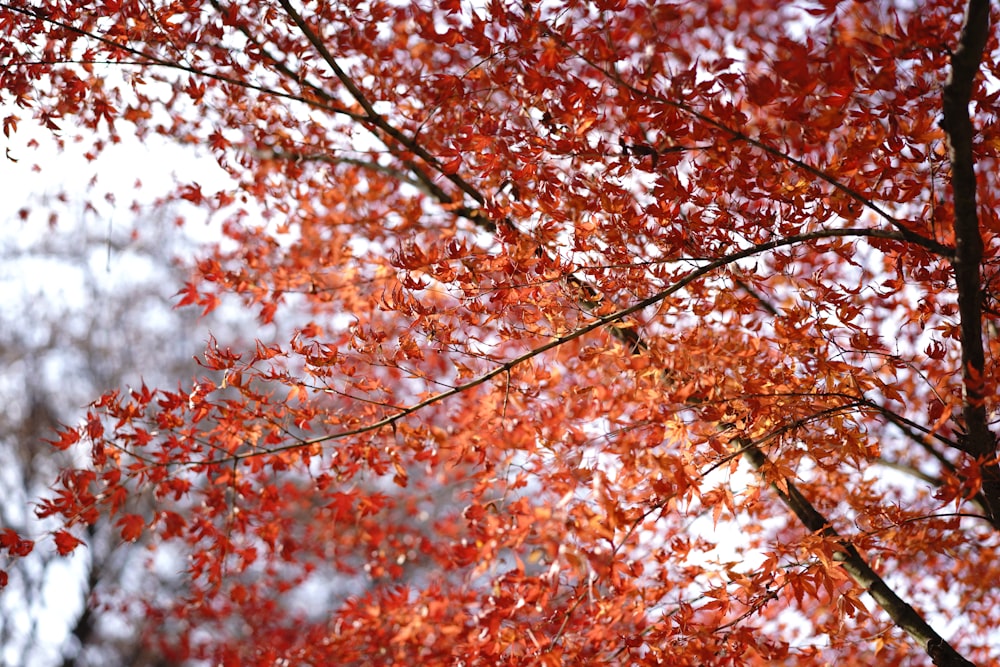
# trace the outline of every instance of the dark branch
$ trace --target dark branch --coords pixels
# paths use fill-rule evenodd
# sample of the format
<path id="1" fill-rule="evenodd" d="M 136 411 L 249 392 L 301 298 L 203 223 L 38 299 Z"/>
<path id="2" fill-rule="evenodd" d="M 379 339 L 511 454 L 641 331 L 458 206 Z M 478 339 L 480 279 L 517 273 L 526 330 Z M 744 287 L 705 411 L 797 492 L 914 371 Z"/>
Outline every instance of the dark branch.
<path id="1" fill-rule="evenodd" d="M 790 480 L 784 479 L 781 485 L 772 482 L 771 487 L 784 503 L 812 533 L 832 539 L 839 545 L 835 558 L 841 562 L 844 569 L 886 612 L 897 626 L 901 628 L 923 647 L 935 664 L 941 667 L 974 667 L 973 663 L 963 657 L 927 623 L 919 613 L 895 593 L 871 567 L 852 544 L 839 536 L 827 520 L 806 498 Z M 770 465 L 768 458 L 757 446 L 745 446 L 744 456 L 756 470 L 765 474 Z"/>
<path id="2" fill-rule="evenodd" d="M 981 265 L 983 260 L 983 242 L 978 220 L 975 165 L 973 154 L 973 127 L 968 108 L 989 33 L 990 19 L 990 3 L 986 0 L 970 0 L 958 46 L 952 54 L 951 63 L 952 70 L 943 92 L 943 128 L 947 134 L 951 161 L 951 181 L 954 200 L 954 221 L 955 253 L 953 261 L 960 319 L 962 366 L 964 393 L 963 417 L 965 432 L 958 447 L 981 461 L 983 493 L 991 520 L 995 526 L 1000 526 L 1000 468 L 994 459 L 996 454 L 996 439 L 989 428 L 984 399 L 984 380 L 985 362 L 982 319 Z"/>
<path id="3" fill-rule="evenodd" d="M 348 74 L 341 67 L 322 39 L 287 0 L 279 0 L 280 5 L 349 93 L 365 112 L 365 122 L 370 124 L 432 167 L 480 205 L 486 203 L 486 198 L 472 185 L 456 174 L 446 174 L 439 160 L 420 145 L 415 139 L 408 137 L 376 111 L 371 102 Z M 453 204 L 453 199 L 425 176 L 419 179 L 423 181 L 427 187 L 437 190 L 435 197 L 444 205 Z M 485 217 L 479 210 L 469 210 L 462 216 L 469 218 Z M 416 166 L 408 162 L 406 167 L 416 170 Z"/>

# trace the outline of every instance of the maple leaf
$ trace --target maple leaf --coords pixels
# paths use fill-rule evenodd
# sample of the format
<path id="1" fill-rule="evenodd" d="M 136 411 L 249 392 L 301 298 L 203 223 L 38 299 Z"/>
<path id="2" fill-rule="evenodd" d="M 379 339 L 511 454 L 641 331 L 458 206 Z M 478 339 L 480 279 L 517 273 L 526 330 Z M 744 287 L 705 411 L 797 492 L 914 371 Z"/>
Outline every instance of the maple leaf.
<path id="1" fill-rule="evenodd" d="M 127 542 L 134 542 L 140 537 L 145 527 L 145 521 L 142 516 L 134 514 L 126 514 L 118 519 L 116 524 L 120 529 L 120 533 L 123 540 Z"/>
<path id="2" fill-rule="evenodd" d="M 18 123 L 20 118 L 13 114 L 11 114 L 4 117 L 3 124 L 3 130 L 4 136 L 9 138 L 12 132 L 16 132 Z"/>
<path id="3" fill-rule="evenodd" d="M 63 529 L 55 532 L 53 536 L 57 551 L 60 555 L 64 556 L 74 551 L 76 547 L 84 542 Z"/>
<path id="4" fill-rule="evenodd" d="M 9 528 L 0 530 L 0 549 L 6 549 L 12 556 L 22 557 L 27 556 L 33 549 L 34 544 L 33 541 L 21 538 L 15 531 Z"/>

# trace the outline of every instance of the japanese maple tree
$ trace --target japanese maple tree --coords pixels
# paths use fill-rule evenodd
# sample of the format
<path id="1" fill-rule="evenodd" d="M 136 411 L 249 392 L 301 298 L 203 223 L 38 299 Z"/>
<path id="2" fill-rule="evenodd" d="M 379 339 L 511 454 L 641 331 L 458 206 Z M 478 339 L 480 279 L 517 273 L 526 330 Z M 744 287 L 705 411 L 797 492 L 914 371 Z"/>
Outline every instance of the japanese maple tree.
<path id="1" fill-rule="evenodd" d="M 138 600 L 164 630 L 147 639 L 167 660 L 232 664 L 540 664 L 972 664 L 997 659 L 1000 487 L 996 440 L 998 208 L 998 49 L 987 0 L 908 2 L 662 2 L 623 0 L 531 2 L 208 2 L 36 0 L 0 3 L 0 53 L 5 135 L 30 120 L 94 156 L 126 133 L 142 139 L 159 134 L 209 149 L 235 185 L 218 193 L 181 181 L 172 195 L 213 212 L 225 237 L 201 255 L 177 302 L 210 311 L 224 299 L 241 299 L 262 324 L 256 345 L 210 340 L 200 377 L 175 387 L 111 390 L 91 406 L 83 424 L 53 436 L 53 445 L 87 453 L 87 464 L 63 472 L 38 514 L 63 519 L 54 548 L 71 551 L 87 523 L 112 522 L 126 541 L 143 537 L 186 566 L 190 597 Z M 0 545 L 11 558 L 29 548 L 23 536 L 5 530 Z"/>

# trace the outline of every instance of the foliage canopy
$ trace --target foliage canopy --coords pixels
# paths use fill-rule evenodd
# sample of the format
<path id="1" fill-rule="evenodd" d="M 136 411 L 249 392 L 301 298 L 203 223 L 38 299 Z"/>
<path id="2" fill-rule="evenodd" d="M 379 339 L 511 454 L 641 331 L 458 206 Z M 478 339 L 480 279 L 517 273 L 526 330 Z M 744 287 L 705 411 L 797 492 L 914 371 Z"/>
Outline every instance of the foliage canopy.
<path id="1" fill-rule="evenodd" d="M 1000 498 L 996 440 L 998 207 L 997 47 L 987 0 L 908 2 L 476 2 L 223 2 L 108 0 L 97 5 L 43 0 L 0 3 L 4 134 L 31 118 L 61 136 L 77 130 L 91 155 L 123 136 L 160 134 L 210 150 L 235 183 L 229 191 L 207 192 L 196 182 L 179 182 L 173 195 L 214 213 L 225 239 L 205 249 L 177 302 L 207 311 L 234 297 L 259 314 L 258 342 L 209 341 L 200 378 L 176 388 L 111 390 L 92 405 L 82 427 L 62 430 L 53 444 L 87 452 L 87 464 L 63 472 L 39 513 L 63 519 L 54 546 L 69 553 L 82 525 L 111 520 L 125 542 L 141 538 L 186 560 L 191 595 L 140 601 L 162 630 L 148 639 L 170 661 L 208 659 L 225 664 L 829 664 L 965 664 L 997 657 Z M 8 530 L 0 545 L 13 558 L 31 546 Z"/>

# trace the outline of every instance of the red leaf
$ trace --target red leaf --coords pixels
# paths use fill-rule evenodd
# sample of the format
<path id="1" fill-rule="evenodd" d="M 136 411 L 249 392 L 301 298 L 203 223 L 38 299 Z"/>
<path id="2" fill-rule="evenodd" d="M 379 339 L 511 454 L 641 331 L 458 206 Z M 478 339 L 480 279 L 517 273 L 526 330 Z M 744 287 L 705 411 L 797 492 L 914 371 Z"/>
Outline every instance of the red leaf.
<path id="1" fill-rule="evenodd" d="M 186 525 L 186 521 L 183 516 L 175 512 L 169 511 L 165 511 L 160 515 L 165 525 L 162 533 L 163 537 L 169 539 L 180 535 Z"/>
<path id="2" fill-rule="evenodd" d="M 7 528 L 0 532 L 0 548 L 6 549 L 14 556 L 22 557 L 27 555 L 33 550 L 34 542 L 20 537 L 14 530 Z"/>
<path id="3" fill-rule="evenodd" d="M 174 306 L 177 308 L 198 302 L 200 296 L 196 286 L 191 282 L 185 282 L 183 289 L 177 292 L 174 296 L 178 296 L 183 295 L 183 298 Z"/>
<path id="4" fill-rule="evenodd" d="M 68 532 L 61 529 L 54 534 L 54 539 L 58 554 L 64 556 L 74 551 L 76 547 L 84 542 Z"/>
<path id="5" fill-rule="evenodd" d="M 200 205 L 204 200 L 200 185 L 196 183 L 190 185 L 184 186 L 180 189 L 179 194 L 182 199 L 192 202 L 196 205 Z"/>
<path id="6" fill-rule="evenodd" d="M 116 524 L 121 528 L 121 535 L 124 540 L 130 542 L 136 541 L 142 533 L 145 526 L 145 521 L 142 516 L 134 514 L 127 514 L 120 518 Z"/>
<path id="7" fill-rule="evenodd" d="M 0 548 L 9 550 L 19 542 L 19 537 L 16 532 L 8 528 L 0 531 Z"/>
<path id="8" fill-rule="evenodd" d="M 80 439 L 80 432 L 76 429 L 64 429 L 58 432 L 59 436 L 57 440 L 43 440 L 59 450 L 65 450 L 77 443 Z"/>

